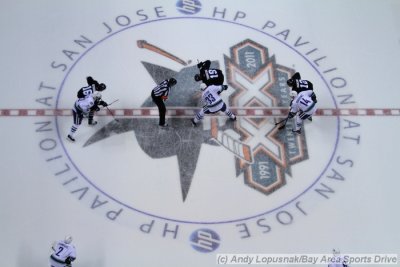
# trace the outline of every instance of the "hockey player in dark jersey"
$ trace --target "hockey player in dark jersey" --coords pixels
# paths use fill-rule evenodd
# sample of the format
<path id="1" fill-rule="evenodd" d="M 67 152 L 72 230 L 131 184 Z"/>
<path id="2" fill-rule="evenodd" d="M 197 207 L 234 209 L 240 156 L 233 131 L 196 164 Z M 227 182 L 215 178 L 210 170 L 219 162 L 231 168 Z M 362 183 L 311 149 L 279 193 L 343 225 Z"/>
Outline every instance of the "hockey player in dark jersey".
<path id="1" fill-rule="evenodd" d="M 100 92 L 105 90 L 106 89 L 106 85 L 104 83 L 100 83 L 92 78 L 93 77 L 89 76 L 85 79 L 87 79 L 88 86 L 85 86 L 80 89 L 77 93 L 77 97 L 80 98 L 85 98 L 87 95 L 92 94 L 97 91 L 99 91 Z"/>
<path id="2" fill-rule="evenodd" d="M 108 106 L 108 105 L 105 101 L 101 100 L 101 96 L 100 92 L 104 91 L 106 89 L 106 85 L 104 83 L 100 83 L 96 80 L 95 80 L 90 76 L 86 77 L 88 85 L 89 86 L 85 86 L 80 89 L 77 93 L 77 95 L 78 99 L 82 99 L 88 97 L 86 96 L 93 95 L 95 102 L 93 107 L 90 111 L 88 115 L 88 124 L 91 125 L 96 125 L 97 123 L 94 119 L 94 113 L 100 110 L 97 105 L 100 105 L 104 107 Z"/>
<path id="3" fill-rule="evenodd" d="M 306 80 L 302 80 L 299 72 L 296 72 L 291 78 L 287 80 L 287 84 L 291 89 L 297 93 L 299 93 L 303 91 L 312 90 L 313 92 L 313 85 L 310 81 Z M 316 95 L 313 93 L 311 97 L 311 99 L 315 102 L 313 103 L 317 103 Z M 311 116 L 307 119 L 311 121 L 312 121 L 312 117 Z"/>
<path id="4" fill-rule="evenodd" d="M 199 62 L 197 65 L 198 68 L 200 73 L 195 75 L 194 77 L 195 81 L 201 81 L 208 86 L 211 85 L 223 85 L 224 81 L 224 76 L 221 70 L 220 69 L 216 69 L 210 68 L 211 64 L 211 60 L 207 60 L 203 62 Z"/>
<path id="5" fill-rule="evenodd" d="M 293 90 L 300 94 L 301 91 L 312 90 L 313 90 L 313 85 L 310 81 L 306 80 L 302 80 L 299 72 L 296 72 L 291 78 L 287 80 L 287 85 Z"/>

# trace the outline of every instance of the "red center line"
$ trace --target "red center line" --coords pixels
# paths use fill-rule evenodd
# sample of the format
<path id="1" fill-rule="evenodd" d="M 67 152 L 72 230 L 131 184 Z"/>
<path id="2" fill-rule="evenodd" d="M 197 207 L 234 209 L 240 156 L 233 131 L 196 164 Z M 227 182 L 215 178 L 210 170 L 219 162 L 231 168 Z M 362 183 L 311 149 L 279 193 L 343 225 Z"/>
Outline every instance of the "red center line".
<path id="1" fill-rule="evenodd" d="M 353 108 L 347 109 L 319 108 L 314 116 L 394 116 L 400 116 L 400 108 Z M 53 116 L 72 116 L 72 109 L 0 109 L 0 117 L 30 117 Z M 245 108 L 229 107 L 233 112 L 240 117 L 263 117 L 267 116 L 272 117 L 280 117 L 288 115 L 288 108 L 281 108 L 277 107 L 271 108 L 261 108 L 257 107 L 251 108 Z M 123 117 L 158 117 L 158 108 L 133 108 L 131 109 L 110 109 L 110 110 L 114 116 Z M 200 108 L 177 107 L 167 107 L 167 116 L 174 117 L 193 117 Z M 104 109 L 96 113 L 97 116 L 110 116 L 110 112 Z M 221 112 L 219 115 L 223 115 Z"/>

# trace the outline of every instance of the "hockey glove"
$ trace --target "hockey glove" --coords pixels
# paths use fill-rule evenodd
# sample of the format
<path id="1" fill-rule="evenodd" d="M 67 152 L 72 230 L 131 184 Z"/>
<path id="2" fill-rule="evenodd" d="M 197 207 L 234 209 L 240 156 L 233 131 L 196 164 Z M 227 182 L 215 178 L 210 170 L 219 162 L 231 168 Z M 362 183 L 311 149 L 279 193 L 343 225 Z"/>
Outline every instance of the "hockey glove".
<path id="1" fill-rule="evenodd" d="M 90 111 L 96 111 L 94 112 L 100 111 L 100 109 L 96 103 L 95 105 L 93 105 L 90 109 Z"/>
<path id="2" fill-rule="evenodd" d="M 289 112 L 288 117 L 289 119 L 294 117 L 294 116 L 297 114 L 293 112 Z"/>
<path id="3" fill-rule="evenodd" d="M 107 107 L 108 105 L 105 101 L 101 100 L 100 100 L 98 105 L 100 105 L 104 107 Z"/>
<path id="4" fill-rule="evenodd" d="M 73 260 L 73 258 L 72 257 L 68 257 L 65 259 L 65 263 L 69 265 L 70 265 Z"/>
<path id="5" fill-rule="evenodd" d="M 317 99 L 315 94 L 314 91 L 311 95 L 311 99 L 312 99 L 314 103 L 317 103 Z"/>
<path id="6" fill-rule="evenodd" d="M 227 90 L 228 89 L 228 85 L 222 85 L 222 90 Z"/>

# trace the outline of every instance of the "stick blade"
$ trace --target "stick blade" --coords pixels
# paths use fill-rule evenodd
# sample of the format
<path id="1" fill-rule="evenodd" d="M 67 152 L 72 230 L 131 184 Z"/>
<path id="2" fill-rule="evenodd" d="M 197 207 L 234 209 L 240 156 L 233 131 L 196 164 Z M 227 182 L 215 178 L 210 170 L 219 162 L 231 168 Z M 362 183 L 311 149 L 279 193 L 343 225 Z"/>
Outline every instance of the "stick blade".
<path id="1" fill-rule="evenodd" d="M 282 126 L 278 127 L 278 130 L 281 130 L 285 128 L 286 126 L 286 124 L 283 124 L 285 125 L 280 125 Z"/>

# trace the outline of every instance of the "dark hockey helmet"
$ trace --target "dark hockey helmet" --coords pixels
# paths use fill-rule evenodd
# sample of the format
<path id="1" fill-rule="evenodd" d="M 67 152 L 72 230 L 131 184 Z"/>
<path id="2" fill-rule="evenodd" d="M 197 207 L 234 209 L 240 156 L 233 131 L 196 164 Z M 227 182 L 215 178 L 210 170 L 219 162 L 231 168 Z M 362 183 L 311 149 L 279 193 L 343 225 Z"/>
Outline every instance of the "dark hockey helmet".
<path id="1" fill-rule="evenodd" d="M 289 87 L 293 87 L 295 82 L 293 79 L 289 79 L 287 80 L 287 84 Z"/>
<path id="2" fill-rule="evenodd" d="M 177 80 L 173 78 L 170 78 L 168 81 L 168 85 L 171 86 L 173 86 L 177 84 Z"/>
<path id="3" fill-rule="evenodd" d="M 106 89 L 106 85 L 104 83 L 100 83 L 98 87 L 95 89 L 98 91 L 104 91 Z"/>
<path id="4" fill-rule="evenodd" d="M 209 60 L 207 60 L 203 62 L 199 62 L 197 65 L 198 68 L 201 69 L 209 69 L 211 64 L 211 61 Z"/>

